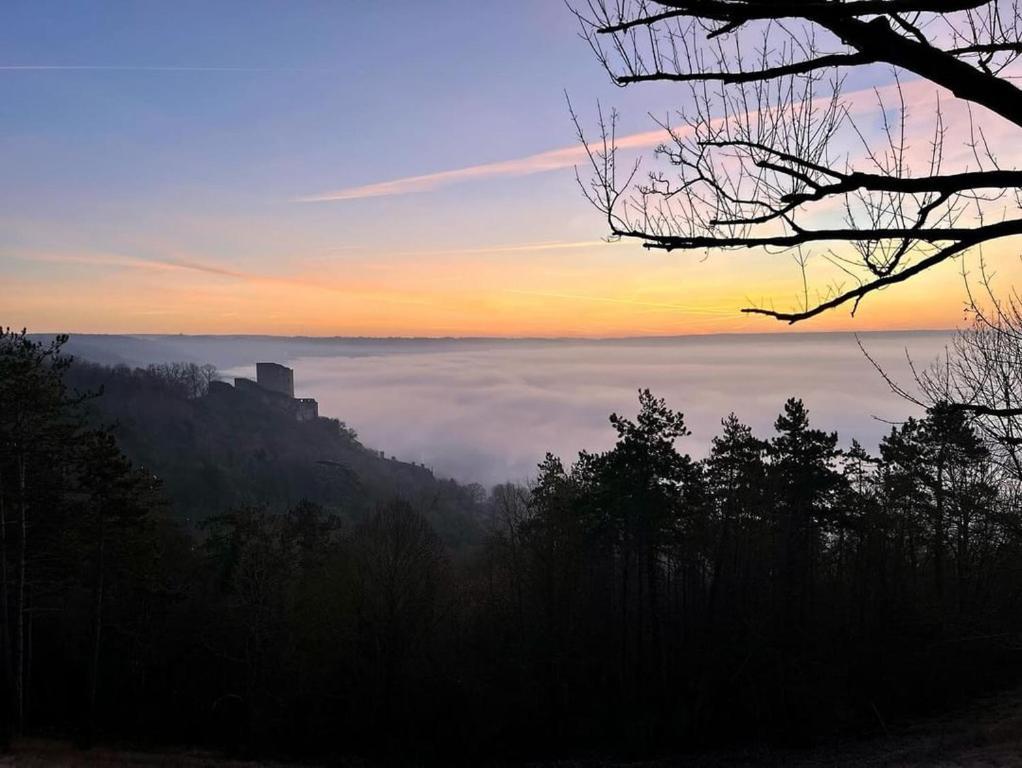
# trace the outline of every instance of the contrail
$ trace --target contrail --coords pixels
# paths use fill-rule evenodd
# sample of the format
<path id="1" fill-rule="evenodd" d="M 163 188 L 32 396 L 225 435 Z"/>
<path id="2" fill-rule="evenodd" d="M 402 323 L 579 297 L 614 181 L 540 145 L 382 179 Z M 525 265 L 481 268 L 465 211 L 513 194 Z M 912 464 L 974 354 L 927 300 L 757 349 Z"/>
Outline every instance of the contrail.
<path id="1" fill-rule="evenodd" d="M 308 203 L 345 201 L 421 193 L 470 181 L 503 177 L 518 177 L 573 167 L 588 161 L 584 146 L 576 144 L 508 160 L 485 163 L 343 188 L 297 198 L 295 202 Z M 670 134 L 662 128 L 617 137 L 615 144 L 617 149 L 645 149 L 654 147 L 670 139 Z M 865 88 L 845 95 L 848 104 L 860 106 L 865 102 L 868 109 L 875 109 L 872 99 L 879 93 L 891 92 L 897 85 L 886 85 L 879 89 Z M 925 80 L 901 82 L 902 91 L 929 85 Z M 674 129 L 674 136 L 689 134 L 692 126 L 681 126 Z M 822 103 L 827 99 L 818 99 Z"/>
<path id="2" fill-rule="evenodd" d="M 515 159 L 483 164 L 340 189 L 325 193 L 297 198 L 296 203 L 331 202 L 417 193 L 476 179 L 523 176 L 572 167 L 585 160 L 586 156 L 583 146 L 571 146 L 538 153 Z M 651 147 L 663 142 L 668 136 L 664 130 L 659 129 L 620 137 L 617 142 L 617 147 L 622 149 Z"/>
<path id="3" fill-rule="evenodd" d="M 241 73 L 252 72 L 299 72 L 326 71 L 301 68 L 275 67 L 227 66 L 146 66 L 124 65 L 0 65 L 0 71 L 113 71 L 136 72 L 237 72 Z"/>

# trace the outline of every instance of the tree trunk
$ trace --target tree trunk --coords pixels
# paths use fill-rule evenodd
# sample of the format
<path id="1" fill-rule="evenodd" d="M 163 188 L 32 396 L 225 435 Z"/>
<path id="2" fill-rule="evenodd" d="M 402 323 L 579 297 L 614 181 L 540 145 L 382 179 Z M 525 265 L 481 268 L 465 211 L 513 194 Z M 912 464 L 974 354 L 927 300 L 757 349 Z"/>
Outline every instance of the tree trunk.
<path id="1" fill-rule="evenodd" d="M 10 722 L 9 718 L 14 710 L 13 691 L 13 672 L 12 668 L 10 620 L 7 553 L 7 521 L 2 472 L 0 474 L 0 613 L 2 613 L 2 634 L 0 634 L 0 644 L 2 648 L 2 670 L 4 694 L 7 698 L 5 705 L 5 721 Z"/>
<path id="2" fill-rule="evenodd" d="M 944 545 L 945 541 L 944 520 L 945 515 L 944 492 L 944 450 L 942 447 L 938 460 L 936 468 L 934 539 L 934 575 L 939 624 L 942 633 L 945 621 L 945 590 L 944 567 Z"/>
<path id="3" fill-rule="evenodd" d="M 19 509 L 20 541 L 18 567 L 18 591 L 16 629 L 16 658 L 14 668 L 14 684 L 15 706 L 14 731 L 15 735 L 22 735 L 25 723 L 25 645 L 26 581 L 27 518 L 26 474 L 26 463 L 23 451 L 18 458 L 19 490 Z"/>
<path id="4" fill-rule="evenodd" d="M 24 702 L 23 706 L 26 724 L 31 713 L 33 668 L 33 639 L 34 617 L 31 604 L 31 595 L 29 595 L 25 613 L 25 653 L 24 676 Z"/>
<path id="5" fill-rule="evenodd" d="M 96 713 L 100 667 L 103 620 L 104 589 L 105 583 L 105 522 L 102 512 L 99 512 L 99 531 L 97 551 L 97 573 L 94 591 L 93 642 L 90 670 L 88 705 L 88 711 L 85 736 L 86 745 L 91 746 L 95 731 L 97 718 Z"/>

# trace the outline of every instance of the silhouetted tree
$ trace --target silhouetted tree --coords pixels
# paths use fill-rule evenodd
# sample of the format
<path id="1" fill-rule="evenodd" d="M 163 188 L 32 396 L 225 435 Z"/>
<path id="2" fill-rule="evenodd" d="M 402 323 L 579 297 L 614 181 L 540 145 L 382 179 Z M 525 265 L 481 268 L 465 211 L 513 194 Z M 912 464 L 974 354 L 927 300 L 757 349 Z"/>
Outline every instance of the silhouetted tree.
<path id="1" fill-rule="evenodd" d="M 351 545 L 353 565 L 353 594 L 359 661 L 356 668 L 369 698 L 360 704 L 368 707 L 379 733 L 407 731 L 415 714 L 414 704 L 425 705 L 426 701 L 415 688 L 417 679 L 430 665 L 433 650 L 430 642 L 434 628 L 445 610 L 448 564 L 442 543 L 425 518 L 403 502 L 395 502 L 377 509 L 354 533 Z"/>
<path id="2" fill-rule="evenodd" d="M 0 506 L 0 566 L 4 615 L 4 657 L 12 692 L 14 732 L 21 733 L 26 721 L 31 678 L 33 603 L 33 542 L 29 537 L 36 524 L 31 518 L 58 501 L 70 464 L 69 450 L 81 425 L 75 407 L 80 401 L 69 392 L 62 378 L 71 360 L 60 351 L 68 337 L 60 335 L 47 344 L 32 340 L 26 333 L 0 329 L 0 493 L 6 490 L 14 502 L 14 520 L 8 520 L 6 505 Z M 7 566 L 13 553 L 13 601 Z M 10 536 L 12 522 L 14 535 Z"/>
<path id="3" fill-rule="evenodd" d="M 758 436 L 731 413 L 703 460 L 685 454 L 686 419 L 647 390 L 640 391 L 636 416 L 611 416 L 616 441 L 608 451 L 582 452 L 569 463 L 548 454 L 529 487 L 502 485 L 486 496 L 451 482 L 409 501 L 395 484 L 391 501 L 370 507 L 353 495 L 354 510 L 313 502 L 235 505 L 195 526 L 162 501 L 174 489 L 122 454 L 117 432 L 97 427 L 61 383 L 67 369 L 58 351 L 15 334 L 0 343 L 0 518 L 4 526 L 4 639 L 10 655 L 4 703 L 14 724 L 16 671 L 20 665 L 24 730 L 151 743 L 203 743 L 244 753 L 343 761 L 350 756 L 440 763 L 594 755 L 642 756 L 744 741 L 804 742 L 843 731 L 868 729 L 945 706 L 1018 677 L 1017 641 L 1022 631 L 1022 540 L 1017 483 L 968 411 L 945 404 L 893 428 L 875 456 L 858 443 L 840 449 L 837 435 L 815 427 L 802 401 L 789 399 L 769 436 Z M 95 406 L 116 391 L 117 406 L 142 419 L 147 407 L 219 423 L 221 406 L 144 371 L 101 371 L 85 366 L 87 385 L 111 384 Z M 247 429 L 286 430 L 285 423 L 252 411 Z M 475 522 L 445 502 L 474 497 Z M 183 432 L 194 446 L 207 439 L 197 426 Z M 465 534 L 474 524 L 490 530 L 485 542 Z M 253 499 L 276 479 L 267 476 L 249 490 Z M 329 422 L 330 445 L 343 438 Z"/>
<path id="4" fill-rule="evenodd" d="M 78 445 L 79 457 L 75 470 L 77 477 L 73 492 L 78 498 L 64 534 L 70 541 L 69 562 L 74 565 L 69 575 L 92 585 L 91 645 L 84 741 L 91 744 L 97 725 L 97 699 L 101 682 L 101 666 L 106 610 L 109 599 L 110 575 L 124 576 L 124 564 L 130 561 L 128 550 L 139 545 L 138 537 L 144 536 L 153 515 L 160 509 L 159 480 L 146 470 L 135 468 L 119 449 L 113 436 L 107 431 L 92 431 L 85 434 Z M 128 569 L 127 578 L 136 578 L 141 575 Z"/>
<path id="5" fill-rule="evenodd" d="M 594 55 L 620 87 L 649 82 L 678 83 L 688 97 L 675 116 L 661 120 L 664 136 L 645 179 L 638 180 L 640 165 L 623 166 L 616 143 L 616 115 L 600 119 L 601 139 L 590 143 L 579 133 L 592 161 L 593 177 L 585 192 L 607 219 L 611 236 L 638 239 L 648 248 L 708 250 L 755 249 L 792 255 L 802 268 L 804 289 L 790 312 L 760 306 L 742 310 L 794 323 L 843 305 L 854 308 L 870 293 L 900 283 L 989 241 L 1022 234 L 1022 220 L 1016 214 L 1022 171 L 1000 165 L 979 120 L 972 124 L 971 110 L 946 121 L 941 99 L 981 108 L 988 116 L 1022 128 L 1022 94 L 1007 70 L 1022 52 L 1022 25 L 1017 3 L 995 0 L 801 0 L 794 2 L 751 0 L 590 0 L 572 3 Z M 841 93 L 848 71 L 881 65 L 895 68 L 895 94 L 880 99 L 881 130 L 856 119 L 855 99 Z M 900 72 L 929 84 L 934 95 L 928 128 L 933 143 L 924 151 L 913 150 L 906 131 L 907 113 Z M 828 288 L 811 293 L 806 280 L 807 263 L 814 256 L 829 260 L 836 278 Z M 964 158 L 954 157 L 947 142 L 967 145 Z"/>

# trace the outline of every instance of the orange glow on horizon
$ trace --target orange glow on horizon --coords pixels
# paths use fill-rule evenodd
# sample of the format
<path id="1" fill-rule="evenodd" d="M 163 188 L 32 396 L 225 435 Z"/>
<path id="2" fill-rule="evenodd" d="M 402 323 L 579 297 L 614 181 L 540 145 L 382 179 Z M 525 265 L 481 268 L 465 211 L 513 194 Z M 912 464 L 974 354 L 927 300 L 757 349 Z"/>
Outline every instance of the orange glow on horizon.
<path id="1" fill-rule="evenodd" d="M 16 278 L 7 289 L 3 322 L 32 330 L 109 333 L 198 333 L 332 336 L 405 336 L 592 337 L 805 331 L 942 329 L 960 325 L 965 294 L 960 263 L 947 264 L 866 299 L 853 319 L 849 305 L 792 327 L 770 319 L 742 314 L 740 308 L 755 304 L 792 308 L 798 275 L 775 257 L 758 254 L 716 255 L 704 261 L 692 255 L 648 253 L 633 244 L 591 246 L 582 243 L 568 254 L 552 255 L 557 243 L 495 259 L 481 259 L 469 253 L 417 259 L 411 257 L 383 262 L 373 258 L 329 264 L 311 262 L 282 275 L 242 271 L 185 257 L 156 262 L 110 255 L 36 255 L 34 259 L 88 272 L 87 290 L 73 274 L 61 281 L 49 269 L 45 276 Z M 987 250 L 987 260 L 999 269 L 998 279 L 1021 271 L 1008 242 Z"/>

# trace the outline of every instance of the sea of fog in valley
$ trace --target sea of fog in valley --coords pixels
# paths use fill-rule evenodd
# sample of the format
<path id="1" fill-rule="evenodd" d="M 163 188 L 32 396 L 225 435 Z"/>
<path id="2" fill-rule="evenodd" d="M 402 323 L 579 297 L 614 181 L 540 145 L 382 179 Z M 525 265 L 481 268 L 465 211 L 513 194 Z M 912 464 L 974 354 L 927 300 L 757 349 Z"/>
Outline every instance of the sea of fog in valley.
<path id="1" fill-rule="evenodd" d="M 704 455 L 724 416 L 732 411 L 765 437 L 788 396 L 802 397 L 819 427 L 839 431 L 846 446 L 854 437 L 872 450 L 893 422 L 918 411 L 894 394 L 865 358 L 852 334 L 765 334 L 605 340 L 399 339 L 330 339 L 203 336 L 75 336 L 70 347 L 73 353 L 99 362 L 135 365 L 167 361 L 211 362 L 227 376 L 253 376 L 257 360 L 278 361 L 294 368 L 296 396 L 317 398 L 321 415 L 339 418 L 355 429 L 363 443 L 405 460 L 423 463 L 441 475 L 484 484 L 529 479 L 547 450 L 570 461 L 580 449 L 601 450 L 614 444 L 609 413 L 634 414 L 638 388 L 649 388 L 683 413 L 693 434 L 679 445 L 695 456 Z M 895 379 L 912 384 L 906 350 L 919 368 L 939 357 L 950 337 L 949 332 L 867 333 L 859 337 L 868 351 Z"/>

